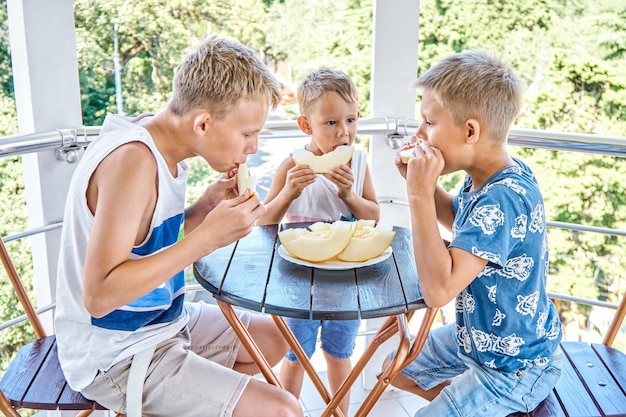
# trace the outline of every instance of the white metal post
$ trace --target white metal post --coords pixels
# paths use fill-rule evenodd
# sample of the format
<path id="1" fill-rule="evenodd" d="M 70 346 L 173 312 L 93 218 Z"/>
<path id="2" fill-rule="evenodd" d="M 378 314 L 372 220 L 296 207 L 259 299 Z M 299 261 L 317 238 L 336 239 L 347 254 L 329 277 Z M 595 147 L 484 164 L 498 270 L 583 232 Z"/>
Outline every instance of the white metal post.
<path id="1" fill-rule="evenodd" d="M 415 91 L 412 86 L 417 77 L 418 38 L 420 0 L 375 0 L 374 5 L 373 32 L 373 52 L 371 96 L 372 117 L 415 118 Z M 385 136 L 373 136 L 371 146 L 370 165 L 378 198 L 383 201 L 395 201 L 391 204 L 381 203 L 381 223 L 408 227 L 410 223 L 408 206 L 396 202 L 406 202 L 406 182 L 399 174 L 394 164 L 396 151 L 389 146 Z M 364 388 L 371 388 L 376 381 L 375 376 L 380 370 L 380 364 L 393 345 L 397 343 L 397 338 L 392 338 L 380 348 L 364 372 Z M 381 320 L 368 320 L 365 327 L 369 331 L 374 331 L 381 325 Z M 367 343 L 373 338 L 366 336 Z"/>
<path id="2" fill-rule="evenodd" d="M 417 77 L 418 33 L 419 25 L 419 0 L 376 0 L 374 4 L 372 78 L 371 92 L 372 117 L 392 116 L 398 118 L 415 117 L 415 90 L 412 86 Z M 393 163 L 396 151 L 387 145 L 386 137 L 377 136 L 372 139 L 371 154 L 371 165 L 375 187 L 380 200 L 406 201 L 405 181 L 398 173 Z M 381 208 L 381 223 L 403 226 L 409 226 L 408 208 L 402 205 L 382 203 Z"/>
<path id="3" fill-rule="evenodd" d="M 19 133 L 24 134 L 80 126 L 82 121 L 76 47 L 73 0 L 7 0 L 11 50 Z M 25 154 L 23 158 L 29 227 L 45 226 L 62 220 L 69 181 L 74 170 L 74 166 L 56 159 L 54 151 L 46 151 L 35 154 Z M 54 300 L 60 229 L 32 238 L 35 278 L 35 286 L 38 305 L 47 305 Z M 48 331 L 52 330 L 52 318 L 43 318 Z"/>

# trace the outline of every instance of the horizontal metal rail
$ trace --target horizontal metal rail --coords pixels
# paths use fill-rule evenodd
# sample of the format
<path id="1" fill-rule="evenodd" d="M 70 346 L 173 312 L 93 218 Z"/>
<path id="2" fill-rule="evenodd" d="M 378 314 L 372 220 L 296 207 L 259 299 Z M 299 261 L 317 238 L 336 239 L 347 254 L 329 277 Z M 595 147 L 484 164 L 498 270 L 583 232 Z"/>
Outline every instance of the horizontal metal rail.
<path id="1" fill-rule="evenodd" d="M 7 321 L 3 323 L 0 323 L 0 331 L 11 327 L 19 324 L 28 320 L 26 314 L 25 314 Z M 56 308 L 56 303 L 52 303 L 40 308 L 35 310 L 38 316 L 48 311 L 50 311 Z"/>
<path id="2" fill-rule="evenodd" d="M 626 157 L 626 138 L 608 136 L 516 128 L 512 128 L 509 135 L 509 144 L 517 146 L 545 149 L 603 154 L 621 157 Z M 51 132 L 17 135 L 0 138 L 0 157 L 5 157 L 49 150 L 70 150 L 85 147 L 99 135 L 100 126 L 82 126 L 77 128 L 59 129 Z M 379 117 L 359 119 L 358 135 L 380 135 L 386 137 L 387 142 L 392 148 L 397 148 L 409 137 L 413 136 L 421 124 L 420 120 L 408 118 Z M 260 135 L 260 139 L 305 137 L 306 135 L 299 129 L 295 120 L 273 120 L 267 121 Z"/>

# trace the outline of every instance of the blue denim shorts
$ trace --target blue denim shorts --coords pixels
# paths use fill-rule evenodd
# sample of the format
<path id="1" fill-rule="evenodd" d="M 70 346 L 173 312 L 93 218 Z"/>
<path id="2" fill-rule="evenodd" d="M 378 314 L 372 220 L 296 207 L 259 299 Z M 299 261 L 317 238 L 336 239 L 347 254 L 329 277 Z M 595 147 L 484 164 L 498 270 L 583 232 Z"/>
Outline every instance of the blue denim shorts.
<path id="1" fill-rule="evenodd" d="M 321 327 L 321 348 L 328 354 L 339 359 L 343 359 L 351 357 L 355 346 L 355 339 L 357 335 L 360 324 L 360 320 L 312 320 L 304 319 L 286 318 L 285 320 L 298 340 L 309 359 L 315 351 L 318 334 Z M 286 359 L 297 362 L 297 358 L 291 349 L 286 355 Z"/>
<path id="2" fill-rule="evenodd" d="M 562 356 L 560 349 L 553 355 L 549 363 L 543 366 L 527 365 L 515 371 L 505 372 L 479 365 L 469 357 L 458 353 L 455 323 L 434 329 L 430 333 L 427 341 L 417 358 L 400 372 L 423 389 L 428 390 L 448 380 L 452 381 L 432 402 L 417 412 L 414 417 L 424 416 L 453 417 L 488 416 L 492 417 L 505 416 L 515 412 L 529 412 L 535 409 L 550 393 L 561 373 L 560 367 Z"/>

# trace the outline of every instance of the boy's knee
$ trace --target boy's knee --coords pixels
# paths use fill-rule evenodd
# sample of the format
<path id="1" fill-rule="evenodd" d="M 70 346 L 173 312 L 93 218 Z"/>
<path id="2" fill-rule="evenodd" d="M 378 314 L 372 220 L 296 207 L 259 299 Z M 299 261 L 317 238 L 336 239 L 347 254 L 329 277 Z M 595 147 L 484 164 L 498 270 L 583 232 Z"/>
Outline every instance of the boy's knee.
<path id="1" fill-rule="evenodd" d="M 281 390 L 281 395 L 280 402 L 284 405 L 280 409 L 275 415 L 278 417 L 303 417 L 303 412 L 299 400 L 292 394 L 286 390 Z"/>

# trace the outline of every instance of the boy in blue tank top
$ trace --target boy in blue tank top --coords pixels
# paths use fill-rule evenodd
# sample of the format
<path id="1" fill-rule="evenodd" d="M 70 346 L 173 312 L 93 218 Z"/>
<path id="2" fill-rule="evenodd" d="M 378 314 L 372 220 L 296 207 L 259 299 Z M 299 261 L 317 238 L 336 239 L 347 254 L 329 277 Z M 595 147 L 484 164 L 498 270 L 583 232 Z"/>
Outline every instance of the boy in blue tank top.
<path id="1" fill-rule="evenodd" d="M 423 89 L 421 108 L 422 122 L 412 143 L 405 145 L 404 149 L 414 146 L 411 158 L 405 165 L 399 155 L 395 162 L 401 174 L 406 178 L 416 264 L 425 302 L 431 307 L 442 307 L 456 297 L 456 323 L 432 330 L 419 356 L 393 379 L 392 384 L 432 401 L 415 416 L 506 416 L 515 412 L 530 412 L 549 395 L 559 377 L 561 356 L 558 346 L 561 338 L 561 327 L 557 311 L 545 292 L 548 257 L 544 203 L 537 181 L 527 165 L 507 153 L 508 132 L 522 105 L 524 85 L 522 79 L 498 59 L 482 51 L 468 51 L 445 58 L 421 76 L 415 84 Z M 436 184 L 439 176 L 461 170 L 467 173 L 462 189 L 455 197 Z M 438 222 L 453 232 L 450 245 L 446 248 L 440 236 Z"/>
<path id="2" fill-rule="evenodd" d="M 275 107 L 280 100 L 279 83 L 253 50 L 235 42 L 213 37 L 202 42 L 177 68 L 170 102 L 160 113 L 133 118 L 108 114 L 98 138 L 88 148 L 77 167 L 71 183 L 66 206 L 59 263 L 55 325 L 60 362 L 70 386 L 107 409 L 136 416 L 190 417 L 225 416 L 303 417 L 297 398 L 284 390 L 251 377 L 258 369 L 217 306 L 185 302 L 184 268 L 200 258 L 249 234 L 264 208 L 256 195 L 237 193 L 235 174 L 248 155 L 256 152 L 259 133 L 263 127 L 270 107 Z M 271 365 L 282 359 L 288 347 L 270 317 L 241 313 L 243 320 Z M 185 191 L 188 169 L 184 159 L 200 155 L 214 170 L 224 173 L 194 204 L 185 208 Z"/>

